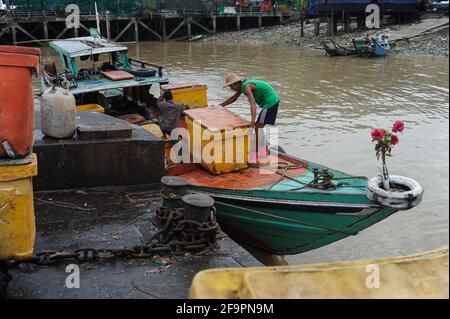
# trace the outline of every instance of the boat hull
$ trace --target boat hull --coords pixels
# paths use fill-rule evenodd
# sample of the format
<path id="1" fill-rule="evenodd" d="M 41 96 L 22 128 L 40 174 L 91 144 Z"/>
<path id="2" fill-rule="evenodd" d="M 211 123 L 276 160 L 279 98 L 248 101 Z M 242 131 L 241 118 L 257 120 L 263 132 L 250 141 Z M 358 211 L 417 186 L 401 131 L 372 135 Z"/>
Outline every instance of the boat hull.
<path id="1" fill-rule="evenodd" d="M 354 45 L 357 53 L 360 56 L 365 58 L 378 57 L 385 57 L 389 51 L 389 50 L 384 47 L 384 46 L 374 39 L 373 38 L 370 46 L 366 44 L 360 40 L 353 40 Z"/>
<path id="2" fill-rule="evenodd" d="M 278 159 L 278 169 L 253 168 L 220 175 L 213 175 L 201 169 L 198 165 L 182 164 L 171 168 L 168 175 L 179 176 L 187 180 L 193 192 L 202 193 L 213 197 L 218 210 L 217 217 L 222 228 L 228 235 L 241 244 L 274 255 L 295 255 L 325 246 L 350 236 L 356 235 L 361 231 L 396 213 L 397 209 L 387 208 L 370 200 L 366 195 L 367 178 L 353 176 L 284 154 L 272 152 L 270 156 Z M 324 170 L 332 175 L 332 182 L 313 183 Z"/>
<path id="3" fill-rule="evenodd" d="M 274 255 L 295 255 L 325 246 L 350 236 L 356 235 L 363 230 L 387 218 L 396 212 L 396 210 L 373 205 L 367 204 L 364 198 L 347 198 L 347 202 L 317 202 L 298 198 L 294 200 L 272 199 L 250 196 L 246 194 L 241 195 L 213 192 L 209 190 L 200 188 L 196 191 L 210 195 L 215 199 L 218 212 L 218 220 L 223 230 L 231 237 L 240 243 Z"/>

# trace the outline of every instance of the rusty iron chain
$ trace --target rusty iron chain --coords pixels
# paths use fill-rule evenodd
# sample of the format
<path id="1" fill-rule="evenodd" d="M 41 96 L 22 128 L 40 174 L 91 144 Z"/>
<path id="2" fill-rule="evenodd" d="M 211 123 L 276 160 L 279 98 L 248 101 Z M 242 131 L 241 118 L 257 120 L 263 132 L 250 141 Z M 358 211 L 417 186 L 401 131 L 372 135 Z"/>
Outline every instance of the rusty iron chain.
<path id="1" fill-rule="evenodd" d="M 32 264 L 40 266 L 51 266 L 64 261 L 69 261 L 78 263 L 108 261 L 119 259 L 125 260 L 138 259 L 148 259 L 157 255 L 170 256 L 211 250 L 217 248 L 217 234 L 221 231 L 213 212 L 207 222 L 201 223 L 184 219 L 183 209 L 177 209 L 171 210 L 162 208 L 157 213 L 157 219 L 164 225 L 161 229 L 153 235 L 151 239 L 145 244 L 129 248 L 115 249 L 108 249 L 86 248 L 69 251 L 60 252 L 54 251 L 42 251 L 27 259 L 13 260 L 8 260 L 8 267 L 13 268 L 17 267 L 21 264 Z"/>

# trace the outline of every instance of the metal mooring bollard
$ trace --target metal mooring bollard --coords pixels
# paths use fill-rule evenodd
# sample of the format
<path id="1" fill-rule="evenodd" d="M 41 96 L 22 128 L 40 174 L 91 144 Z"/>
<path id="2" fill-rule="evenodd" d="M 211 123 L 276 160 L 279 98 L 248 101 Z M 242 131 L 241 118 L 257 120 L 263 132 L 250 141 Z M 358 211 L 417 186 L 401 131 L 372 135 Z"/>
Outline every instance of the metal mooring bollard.
<path id="1" fill-rule="evenodd" d="M 187 195 L 182 198 L 182 202 L 184 203 L 185 207 L 184 215 L 184 219 L 187 220 L 195 221 L 200 223 L 204 223 L 208 221 L 211 215 L 214 205 L 214 199 L 209 196 L 200 194 L 190 194 L 192 195 Z"/>
<path id="2" fill-rule="evenodd" d="M 185 207 L 182 201 L 181 202 L 182 197 L 188 194 L 188 190 L 189 182 L 183 178 L 172 176 L 164 176 L 161 180 L 163 185 L 161 195 L 163 201 L 162 206 L 165 209 L 180 209 Z"/>

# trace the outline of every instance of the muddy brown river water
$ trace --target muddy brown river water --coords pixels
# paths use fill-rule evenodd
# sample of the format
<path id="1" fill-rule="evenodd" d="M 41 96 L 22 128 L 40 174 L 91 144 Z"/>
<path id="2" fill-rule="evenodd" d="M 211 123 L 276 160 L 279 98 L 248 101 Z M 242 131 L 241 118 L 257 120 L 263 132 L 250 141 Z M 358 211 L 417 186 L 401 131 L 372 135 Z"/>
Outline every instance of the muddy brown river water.
<path id="1" fill-rule="evenodd" d="M 293 48 L 282 48 L 258 45 L 230 45 L 186 43 L 142 43 L 129 45 L 130 55 L 163 65 L 167 68 L 172 82 L 198 81 L 208 83 L 210 104 L 220 103 L 232 94 L 229 90 L 223 89 L 224 77 L 230 72 L 236 72 L 244 76 L 265 80 L 274 86 L 283 100 L 277 126 L 279 130 L 279 144 L 290 154 L 356 175 L 374 176 L 379 173 L 379 164 L 376 160 L 370 134 L 372 128 L 389 127 L 394 120 L 404 120 L 407 128 L 388 163 L 392 174 L 408 176 L 422 183 L 426 191 L 423 204 L 410 212 L 401 212 L 363 232 L 359 235 L 311 252 L 287 258 L 290 264 L 384 257 L 415 253 L 448 245 L 449 236 L 449 62 L 446 58 L 416 57 L 394 55 L 384 58 L 368 60 L 355 57 L 328 58 L 321 51 Z M 249 109 L 246 99 L 242 98 L 229 109 L 249 118 Z M 44 49 L 43 56 L 51 52 Z M 154 93 L 159 96 L 158 90 L 153 88 Z"/>

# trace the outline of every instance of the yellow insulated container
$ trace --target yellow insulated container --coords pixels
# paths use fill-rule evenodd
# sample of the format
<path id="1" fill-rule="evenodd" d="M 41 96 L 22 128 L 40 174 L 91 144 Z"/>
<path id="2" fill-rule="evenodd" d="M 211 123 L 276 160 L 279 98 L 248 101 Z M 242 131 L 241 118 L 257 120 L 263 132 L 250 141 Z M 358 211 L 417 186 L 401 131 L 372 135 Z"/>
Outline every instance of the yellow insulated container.
<path id="1" fill-rule="evenodd" d="M 400 298 L 419 299 L 449 298 L 449 261 L 448 246 L 435 251 L 404 257 L 359 261 L 317 264 L 283 267 L 276 267 L 237 269 L 225 269 L 209 270 L 201 272 L 195 277 L 191 289 L 190 298 L 195 299 L 344 299 L 396 299 Z"/>
<path id="2" fill-rule="evenodd" d="M 10 166 L 0 166 L 0 260 L 5 260 L 10 258 L 19 259 L 28 258 L 33 255 L 36 231 L 33 196 L 32 177 L 37 176 L 37 160 L 34 154 L 32 163 L 28 165 Z"/>
<path id="3" fill-rule="evenodd" d="M 100 113 L 104 113 L 105 111 L 105 109 L 99 105 L 97 104 L 88 104 L 84 105 L 80 105 L 76 106 L 76 110 L 79 111 L 95 111 Z"/>
<path id="4" fill-rule="evenodd" d="M 227 109 L 222 107 L 209 107 L 209 108 L 189 110 L 185 111 L 186 119 L 186 126 L 189 133 L 191 154 L 196 162 L 201 161 L 201 166 L 211 173 L 217 175 L 241 170 L 248 167 L 249 157 L 249 131 L 250 123 Z"/>
<path id="5" fill-rule="evenodd" d="M 171 91 L 175 103 L 187 105 L 190 109 L 201 108 L 206 108 L 208 105 L 208 98 L 207 94 L 208 88 L 206 84 L 200 84 L 186 83 L 184 84 L 179 84 L 165 85 L 161 87 L 161 93 L 164 93 L 166 91 Z"/>

